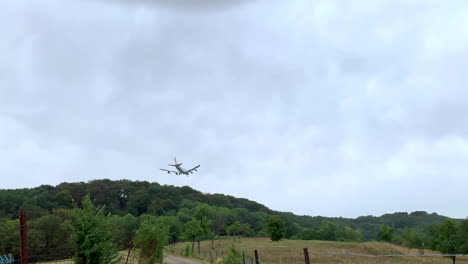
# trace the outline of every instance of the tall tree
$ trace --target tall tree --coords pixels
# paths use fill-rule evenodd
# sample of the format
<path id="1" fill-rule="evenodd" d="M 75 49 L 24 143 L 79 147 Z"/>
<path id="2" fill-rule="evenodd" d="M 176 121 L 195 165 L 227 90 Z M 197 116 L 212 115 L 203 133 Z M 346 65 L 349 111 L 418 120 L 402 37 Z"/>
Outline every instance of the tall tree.
<path id="1" fill-rule="evenodd" d="M 204 232 L 199 220 L 193 219 L 191 221 L 187 222 L 184 226 L 184 230 L 183 237 L 188 240 L 192 241 L 192 253 L 194 250 L 194 245 L 196 241 L 200 240 L 204 233 Z"/>
<path id="2" fill-rule="evenodd" d="M 89 195 L 86 195 L 82 202 L 83 208 L 81 209 L 76 208 L 74 212 L 74 216 L 71 222 L 73 230 L 73 239 L 76 253 L 75 256 L 75 264 L 100 264 L 104 263 L 108 264 L 117 263 L 119 260 L 117 243 L 114 242 L 113 229 L 109 217 L 104 214 L 104 207 L 94 207 Z"/>
<path id="3" fill-rule="evenodd" d="M 63 221 L 58 215 L 50 214 L 30 221 L 29 226 L 29 246 L 31 249 L 33 255 L 37 255 L 30 261 L 44 261 L 57 259 L 59 256 L 67 257 L 72 253 L 70 244 L 71 228 L 69 221 Z"/>
<path id="4" fill-rule="evenodd" d="M 146 218 L 139 228 L 136 233 L 134 245 L 141 249 L 141 256 L 147 264 L 162 263 L 163 261 L 163 248 L 167 245 L 169 237 L 169 230 L 168 226 L 163 223 L 160 219 L 154 217 L 152 218 Z"/>
<path id="5" fill-rule="evenodd" d="M 138 218 L 130 214 L 127 214 L 123 216 L 114 215 L 111 220 L 112 224 L 115 228 L 115 234 L 117 238 L 120 250 L 124 250 L 132 247 L 132 243 L 136 232 L 138 228 Z"/>
<path id="6" fill-rule="evenodd" d="M 445 254 L 456 254 L 463 253 L 463 242 L 460 228 L 455 221 L 450 219 L 451 220 L 447 220 L 442 224 L 436 225 L 432 230 L 433 235 L 432 248 Z M 452 256 L 453 263 L 457 262 L 456 261 L 456 256 Z"/>
<path id="7" fill-rule="evenodd" d="M 277 215 L 274 215 L 269 218 L 267 225 L 267 231 L 272 241 L 278 241 L 282 239 L 285 236 L 286 230 L 285 224 L 281 217 Z"/>
<path id="8" fill-rule="evenodd" d="M 377 239 L 380 241 L 391 242 L 393 237 L 394 231 L 394 229 L 387 225 L 383 224 L 382 224 L 380 229 L 377 235 Z"/>
<path id="9" fill-rule="evenodd" d="M 209 208 L 207 204 L 201 204 L 196 207 L 194 211 L 193 218 L 199 222 L 202 229 L 202 233 L 197 239 L 197 244 L 198 254 L 200 254 L 200 243 L 202 238 L 204 237 L 208 237 L 211 235 L 210 222 L 210 213 Z"/>

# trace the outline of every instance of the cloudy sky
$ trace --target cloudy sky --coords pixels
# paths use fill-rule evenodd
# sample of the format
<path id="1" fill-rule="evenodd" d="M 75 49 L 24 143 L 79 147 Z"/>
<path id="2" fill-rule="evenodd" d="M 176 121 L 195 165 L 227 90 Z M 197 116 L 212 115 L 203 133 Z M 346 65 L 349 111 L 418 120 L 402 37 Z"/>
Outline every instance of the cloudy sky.
<path id="1" fill-rule="evenodd" d="M 171 0 L 29 0 L 0 2 L 0 189 L 20 188 L 106 178 L 140 180 L 180 186 L 187 185 L 206 193 L 222 193 L 255 200 L 273 209 L 298 214 L 351 217 L 420 210 L 456 217 L 468 216 L 466 207 L 468 179 L 468 2 L 464 0 L 375 0 Z M 170 175 L 159 170 L 172 162 L 175 155 L 187 168 L 201 163 L 201 169 L 190 177 Z"/>

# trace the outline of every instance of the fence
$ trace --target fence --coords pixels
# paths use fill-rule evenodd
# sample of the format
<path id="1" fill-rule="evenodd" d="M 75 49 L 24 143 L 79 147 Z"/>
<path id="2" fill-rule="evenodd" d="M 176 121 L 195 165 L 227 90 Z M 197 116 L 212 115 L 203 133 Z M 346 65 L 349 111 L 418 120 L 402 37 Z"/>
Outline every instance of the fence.
<path id="1" fill-rule="evenodd" d="M 304 247 L 302 251 L 288 250 L 282 252 L 274 251 L 270 251 L 267 247 L 250 251 L 242 251 L 242 256 L 240 261 L 244 264 L 277 263 L 300 264 L 340 262 L 332 258 L 340 256 L 343 257 L 355 258 L 356 262 L 350 261 L 346 261 L 346 263 L 362 263 L 364 259 L 386 258 L 385 263 L 389 263 L 388 258 L 402 258 L 415 257 L 424 258 L 435 257 L 434 262 L 424 262 L 427 263 L 441 263 L 441 257 L 454 257 L 459 259 L 468 255 L 456 254 L 424 254 L 424 251 L 419 251 L 419 254 L 365 254 L 345 251 L 337 252 L 327 252 L 311 251 Z M 38 243 L 35 234 L 28 234 L 28 229 L 25 212 L 21 212 L 19 222 L 19 239 L 15 242 L 11 244 L 7 244 L 0 242 L 0 264 L 15 264 L 19 263 L 23 264 L 32 263 L 43 264 L 64 263 L 74 263 L 72 259 L 74 249 L 71 245 L 63 244 L 58 247 L 49 247 L 47 243 Z M 197 257 L 215 264 L 218 258 L 225 259 L 228 255 L 228 251 L 218 250 L 202 251 Z M 137 249 L 130 249 L 120 252 L 123 264 L 135 264 L 140 263 L 140 251 Z M 184 256 L 184 250 L 177 251 L 174 248 L 168 247 L 169 253 Z M 468 258 L 464 258 L 462 263 L 468 263 Z M 325 259 L 320 257 L 328 257 Z"/>
<path id="2" fill-rule="evenodd" d="M 345 251 L 337 252 L 326 252 L 309 250 L 309 248 L 304 248 L 300 251 L 287 249 L 281 252 L 264 247 L 264 248 L 252 250 L 239 250 L 242 256 L 238 263 L 249 264 L 270 264 L 274 263 L 283 264 L 299 264 L 330 263 L 421 263 L 452 263 L 452 260 L 447 257 L 456 257 L 458 263 L 468 264 L 468 255 L 460 254 L 365 254 Z M 195 249 L 192 257 L 211 263 L 217 263 L 218 259 L 226 260 L 229 251 L 221 250 L 200 251 L 199 255 Z M 167 247 L 170 254 L 184 256 L 186 253 L 184 249 Z M 421 253 L 424 251 L 418 251 Z"/>
<path id="3" fill-rule="evenodd" d="M 6 243 L 0 240 L 0 264 L 46 264 L 73 264 L 74 248 L 72 244 L 62 243 L 59 246 L 51 247 L 46 239 L 38 237 L 39 235 L 33 232 L 28 231 L 27 217 L 25 212 L 20 212 L 19 217 L 19 224 L 15 228 L 17 234 L 9 234 L 12 236 L 19 239 L 13 243 Z M 128 249 L 130 250 L 120 252 L 121 264 L 135 264 L 140 263 L 140 251 L 137 249 Z"/>

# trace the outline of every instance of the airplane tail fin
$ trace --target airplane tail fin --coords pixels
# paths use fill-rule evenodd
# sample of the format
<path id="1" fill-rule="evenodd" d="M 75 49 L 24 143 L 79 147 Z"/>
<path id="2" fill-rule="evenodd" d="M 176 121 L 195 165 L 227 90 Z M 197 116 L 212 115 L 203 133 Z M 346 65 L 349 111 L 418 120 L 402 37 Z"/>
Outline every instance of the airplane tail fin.
<path id="1" fill-rule="evenodd" d="M 177 163 L 176 157 L 174 157 L 175 164 L 174 165 L 170 164 L 169 165 L 169 166 L 173 166 L 173 167 L 182 165 L 182 163 Z"/>

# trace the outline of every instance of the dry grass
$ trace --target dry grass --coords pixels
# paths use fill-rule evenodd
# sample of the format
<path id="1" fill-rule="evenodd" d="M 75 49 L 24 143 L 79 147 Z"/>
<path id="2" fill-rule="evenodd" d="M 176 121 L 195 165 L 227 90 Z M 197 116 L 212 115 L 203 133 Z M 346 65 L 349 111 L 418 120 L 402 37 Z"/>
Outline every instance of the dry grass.
<path id="1" fill-rule="evenodd" d="M 303 248 L 307 247 L 310 251 L 310 263 L 332 263 L 355 264 L 376 263 L 395 264 L 420 263 L 429 264 L 433 263 L 448 264 L 452 263 L 451 259 L 440 257 L 371 257 L 344 255 L 335 256 L 314 254 L 313 252 L 349 252 L 372 255 L 393 254 L 418 254 L 418 250 L 404 248 L 386 243 L 375 242 L 357 243 L 322 241 L 284 240 L 277 242 L 273 242 L 267 238 L 245 238 L 241 239 L 223 239 L 215 241 L 215 249 L 211 251 L 211 241 L 201 241 L 201 255 L 196 257 L 208 262 L 213 261 L 218 257 L 226 256 L 228 249 L 232 246 L 239 250 L 244 252 L 247 260 L 246 263 L 251 263 L 256 248 L 258 251 L 260 263 L 265 264 L 271 264 L 275 263 L 286 264 L 305 264 L 303 252 Z M 176 255 L 180 255 L 183 251 L 187 242 L 174 244 L 168 247 L 168 251 Z M 463 258 L 457 258 L 457 263 L 468 263 L 468 257 Z M 439 254 L 439 252 L 425 250 L 425 254 Z M 195 252 L 197 247 L 195 244 Z"/>

